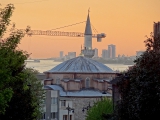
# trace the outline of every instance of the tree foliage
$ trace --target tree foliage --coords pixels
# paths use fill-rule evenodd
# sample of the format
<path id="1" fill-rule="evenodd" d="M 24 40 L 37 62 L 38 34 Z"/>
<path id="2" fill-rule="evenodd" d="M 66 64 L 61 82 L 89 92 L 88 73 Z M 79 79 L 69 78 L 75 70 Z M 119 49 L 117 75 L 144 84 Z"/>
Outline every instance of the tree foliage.
<path id="1" fill-rule="evenodd" d="M 43 112 L 42 105 L 44 101 L 45 95 L 45 91 L 43 89 L 43 85 L 40 80 L 38 80 L 36 76 L 38 73 L 38 71 L 30 68 L 28 68 L 27 67 L 26 72 L 28 76 L 27 79 L 28 77 L 27 81 L 27 85 L 30 85 L 31 95 L 32 95 L 32 99 L 31 103 L 34 108 L 33 115 L 33 116 L 38 118 L 42 116 L 41 115 Z"/>
<path id="2" fill-rule="evenodd" d="M 123 76 L 121 80 L 118 82 L 119 90 L 121 94 L 121 99 L 117 105 L 116 108 L 116 113 L 117 119 L 122 120 L 150 120 L 155 119 L 159 117 L 160 107 L 160 35 L 156 36 L 152 36 L 152 33 L 150 38 L 149 38 L 145 41 L 146 49 L 145 53 L 139 57 L 135 60 L 135 66 L 130 70 L 126 72 L 125 77 L 127 74 L 127 79 Z"/>
<path id="3" fill-rule="evenodd" d="M 9 120 L 9 119 L 24 120 L 35 120 L 39 117 L 41 110 L 41 104 L 43 99 L 44 91 L 42 90 L 42 86 L 39 80 L 37 80 L 36 76 L 35 76 L 37 72 L 34 70 L 25 68 L 25 60 L 29 57 L 28 53 L 18 48 L 18 44 L 19 44 L 21 39 L 24 37 L 25 33 L 20 30 L 17 30 L 14 23 L 10 30 L 7 28 L 11 26 L 10 22 L 10 18 L 13 12 L 14 8 L 13 4 L 8 4 L 5 8 L 1 9 L 0 10 L 0 119 Z M 7 33 L 8 37 L 4 38 L 5 33 Z M 30 83 L 31 87 L 27 87 L 28 83 Z M 27 33 L 27 28 L 26 31 Z"/>
<path id="4" fill-rule="evenodd" d="M 107 98 L 104 98 L 100 101 L 95 102 L 93 106 L 87 111 L 87 115 L 86 120 L 103 120 L 103 115 L 106 114 L 111 114 L 113 111 L 113 104 L 111 99 Z"/>
<path id="5" fill-rule="evenodd" d="M 8 120 L 10 119 L 23 120 L 36 120 L 41 117 L 42 110 L 41 105 L 43 101 L 44 97 L 44 91 L 42 88 L 42 86 L 41 81 L 36 78 L 37 71 L 32 69 L 26 68 L 24 71 L 24 72 L 26 76 L 25 82 L 23 81 L 17 81 L 15 82 L 15 86 L 13 89 L 14 92 L 10 102 L 7 104 L 9 105 L 6 109 L 6 111 L 4 115 L 0 115 L 0 119 L 4 119 Z M 25 87 L 23 87 L 24 85 L 22 84 L 25 84 Z"/>
<path id="6" fill-rule="evenodd" d="M 24 79 L 25 76 L 22 71 L 24 67 L 24 60 L 27 59 L 28 56 L 29 55 L 21 50 L 16 50 L 17 46 L 21 39 L 24 35 L 21 31 L 13 31 L 10 33 L 8 38 L 3 38 L 4 34 L 5 34 L 10 23 L 10 18 L 12 14 L 14 7 L 13 5 L 9 4 L 4 9 L 0 9 L 0 114 L 4 114 L 5 110 L 5 109 L 8 105 L 7 104 L 11 99 L 13 94 L 13 90 L 14 84 L 17 80 L 21 80 L 18 78 Z"/>

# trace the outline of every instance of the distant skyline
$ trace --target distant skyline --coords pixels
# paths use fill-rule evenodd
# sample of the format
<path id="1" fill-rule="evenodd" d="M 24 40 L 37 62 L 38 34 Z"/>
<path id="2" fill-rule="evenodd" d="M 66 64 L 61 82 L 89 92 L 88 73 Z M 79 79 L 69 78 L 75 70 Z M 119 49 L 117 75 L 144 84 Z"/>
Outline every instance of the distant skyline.
<path id="1" fill-rule="evenodd" d="M 72 0 L 68 1 L 64 0 L 22 0 L 1 0 L 1 8 L 5 7 L 6 3 L 10 3 L 14 4 L 15 8 L 13 15 L 11 18 L 11 23 L 16 23 L 16 28 L 25 29 L 27 25 L 31 26 L 31 29 L 36 30 L 49 30 L 57 28 L 84 21 L 86 21 L 87 17 L 88 8 L 90 8 L 90 17 L 91 23 L 98 32 L 106 34 L 106 38 L 102 39 L 102 42 L 97 42 L 96 39 L 93 39 L 93 48 L 97 48 L 100 52 L 103 49 L 107 49 L 108 45 L 112 44 L 116 45 L 116 56 L 119 54 L 124 54 L 130 56 L 136 54 L 136 51 L 145 50 L 145 46 L 144 41 L 146 39 L 145 35 L 149 36 L 152 31 L 153 33 L 153 22 L 157 22 L 160 21 L 160 14 L 159 10 L 160 0 L 100 0 L 102 1 L 94 0 L 82 0 L 78 1 Z M 41 36 L 37 36 L 27 37 L 22 39 L 21 43 L 19 46 L 20 49 L 28 51 L 30 53 L 32 53 L 31 58 L 41 58 L 58 57 L 60 51 L 64 51 L 64 54 L 74 51 L 79 54 L 85 38 L 71 37 Z M 73 32 L 84 32 L 85 28 L 85 23 L 82 23 L 75 26 L 58 29 L 58 31 Z M 101 54 L 99 51 L 99 57 Z"/>

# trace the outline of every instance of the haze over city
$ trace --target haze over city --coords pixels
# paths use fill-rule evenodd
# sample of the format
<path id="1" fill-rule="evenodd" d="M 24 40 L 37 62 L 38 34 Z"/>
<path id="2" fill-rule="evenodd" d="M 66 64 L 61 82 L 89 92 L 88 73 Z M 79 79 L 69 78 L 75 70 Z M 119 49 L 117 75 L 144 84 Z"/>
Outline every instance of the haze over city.
<path id="1" fill-rule="evenodd" d="M 72 0 L 68 1 L 64 0 L 57 0 L 59 1 L 51 0 L 36 0 L 38 1 L 30 0 L 24 1 L 18 0 L 14 0 L 14 2 L 10 0 L 1 0 L 1 5 L 4 6 L 9 3 L 14 4 L 15 10 L 13 14 L 11 24 L 12 22 L 16 23 L 16 28 L 25 29 L 27 25 L 31 26 L 31 30 L 49 30 L 73 24 L 85 21 L 88 13 L 88 9 L 90 8 L 90 17 L 91 23 L 98 32 L 99 33 L 106 33 L 106 38 L 102 39 L 102 42 L 97 42 L 96 39 L 93 39 L 93 48 L 98 48 L 100 56 L 102 49 L 106 49 L 109 44 L 115 44 L 117 53 L 115 54 L 123 54 L 131 56 L 131 55 L 135 55 L 136 51 L 145 49 L 144 41 L 146 38 L 146 34 L 148 37 L 153 30 L 153 22 L 157 22 L 160 18 L 159 8 L 160 2 L 159 0 L 141 0 L 100 0 L 102 1 L 94 0 L 82 0 L 78 1 Z M 37 36 L 26 37 L 22 39 L 21 43 L 18 48 L 28 51 L 30 53 L 32 53 L 30 57 L 33 58 L 44 58 L 55 57 L 59 56 L 59 51 L 64 51 L 65 55 L 66 54 L 73 51 L 77 52 L 77 56 L 80 53 L 81 45 L 83 45 L 84 39 L 83 37 L 74 37 L 52 36 Z M 79 24 L 61 29 L 55 31 L 76 32 L 84 32 L 85 28 L 85 23 L 81 23 L 83 24 Z"/>

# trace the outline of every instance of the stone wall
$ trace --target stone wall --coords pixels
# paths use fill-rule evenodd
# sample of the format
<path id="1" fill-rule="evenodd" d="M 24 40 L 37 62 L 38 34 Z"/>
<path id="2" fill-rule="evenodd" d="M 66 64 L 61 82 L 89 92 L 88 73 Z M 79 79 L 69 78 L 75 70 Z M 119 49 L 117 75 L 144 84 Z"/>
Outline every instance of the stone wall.
<path id="1" fill-rule="evenodd" d="M 72 103 L 74 110 L 74 120 L 85 120 L 86 115 L 86 111 L 87 111 L 85 108 L 84 114 L 82 111 L 83 107 L 87 107 L 89 104 L 90 101 L 90 105 L 93 106 L 94 102 L 95 102 L 102 99 L 101 97 L 91 98 L 81 98 L 77 97 L 79 98 L 73 98 L 73 102 L 72 100 L 73 103 Z"/>

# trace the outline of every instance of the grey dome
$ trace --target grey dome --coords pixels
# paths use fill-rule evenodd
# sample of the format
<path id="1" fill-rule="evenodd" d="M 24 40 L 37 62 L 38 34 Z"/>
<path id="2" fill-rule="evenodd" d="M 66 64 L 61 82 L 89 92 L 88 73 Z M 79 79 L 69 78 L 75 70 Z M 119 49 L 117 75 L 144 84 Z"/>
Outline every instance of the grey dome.
<path id="1" fill-rule="evenodd" d="M 60 64 L 48 71 L 44 72 L 45 73 L 115 73 L 114 71 L 105 65 L 96 61 L 92 59 L 80 56 L 75 58 L 74 58 L 66 61 Z"/>

